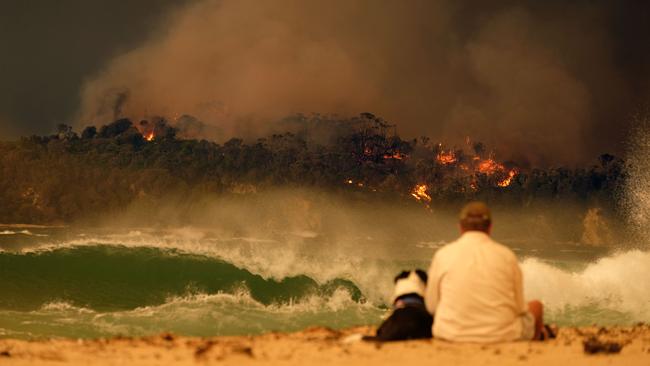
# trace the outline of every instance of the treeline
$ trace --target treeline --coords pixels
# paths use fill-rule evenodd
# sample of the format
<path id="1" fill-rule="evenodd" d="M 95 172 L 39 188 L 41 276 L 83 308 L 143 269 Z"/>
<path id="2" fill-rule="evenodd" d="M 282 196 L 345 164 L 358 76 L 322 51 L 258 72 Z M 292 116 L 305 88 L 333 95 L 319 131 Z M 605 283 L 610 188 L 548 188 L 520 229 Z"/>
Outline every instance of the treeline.
<path id="1" fill-rule="evenodd" d="M 276 134 L 250 142 L 235 138 L 221 144 L 203 140 L 177 138 L 177 131 L 163 120 L 143 121 L 136 125 L 124 118 L 100 128 L 90 127 L 78 134 L 68 126 L 60 125 L 56 135 L 26 137 L 16 142 L 0 143 L 0 222 L 52 223 L 66 222 L 125 207 L 136 200 L 160 200 L 172 194 L 191 198 L 209 194 L 249 194 L 275 187 L 313 187 L 369 199 L 392 199 L 415 204 L 450 203 L 471 199 L 495 200 L 524 205 L 540 200 L 596 200 L 602 205 L 615 205 L 615 197 L 625 178 L 623 160 L 607 154 L 600 156 L 593 166 L 577 169 L 560 168 L 523 170 L 514 164 L 497 163 L 503 169 L 485 172 L 476 168 L 476 162 L 490 159 L 488 150 L 478 142 L 461 149 L 446 149 L 426 139 L 403 140 L 394 131 L 394 127 L 374 115 L 366 113 L 352 119 L 335 119 L 316 116 L 295 118 L 303 127 L 291 133 Z M 416 200 L 414 192 L 417 186 L 427 199 Z M 510 171 L 517 171 L 506 187 L 502 186 Z M 441 155 L 453 153 L 453 161 L 441 160 Z"/>

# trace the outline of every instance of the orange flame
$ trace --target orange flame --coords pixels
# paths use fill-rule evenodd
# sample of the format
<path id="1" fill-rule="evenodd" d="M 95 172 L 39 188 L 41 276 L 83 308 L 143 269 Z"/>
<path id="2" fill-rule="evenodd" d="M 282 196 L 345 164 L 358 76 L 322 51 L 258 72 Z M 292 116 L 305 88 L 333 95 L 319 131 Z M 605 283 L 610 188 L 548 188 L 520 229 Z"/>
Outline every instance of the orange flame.
<path id="1" fill-rule="evenodd" d="M 508 170 L 501 164 L 497 162 L 491 158 L 484 160 L 480 160 L 478 167 L 479 172 L 490 176 L 496 173 L 507 173 L 507 177 L 497 182 L 497 186 L 501 187 L 505 187 L 509 186 L 514 178 L 518 173 L 518 169 L 512 169 Z"/>
<path id="2" fill-rule="evenodd" d="M 364 187 L 364 183 L 362 182 L 357 182 L 356 185 L 352 179 L 347 179 L 345 182 L 346 184 L 355 185 L 359 187 Z"/>
<path id="3" fill-rule="evenodd" d="M 457 159 L 453 151 L 449 150 L 451 151 L 445 152 L 444 150 L 440 152 L 439 152 L 436 159 L 441 164 L 445 165 L 449 165 L 455 163 L 456 163 Z"/>
<path id="4" fill-rule="evenodd" d="M 149 131 L 151 132 L 145 134 L 143 137 L 144 137 L 146 141 L 153 141 L 155 137 L 155 135 L 153 131 Z"/>
<path id="5" fill-rule="evenodd" d="M 413 189 L 411 193 L 411 194 L 416 200 L 420 201 L 431 202 L 431 198 L 426 192 L 428 188 L 427 185 L 423 184 L 417 184 Z"/>
<path id="6" fill-rule="evenodd" d="M 508 173 L 508 177 L 507 177 L 496 184 L 500 187 L 506 187 L 510 185 L 513 179 L 516 175 L 517 174 L 517 170 L 515 169 L 511 169 Z"/>
<path id="7" fill-rule="evenodd" d="M 482 174 L 492 175 L 497 172 L 505 170 L 504 166 L 490 158 L 479 162 L 478 168 L 479 172 L 484 173 Z"/>
<path id="8" fill-rule="evenodd" d="M 409 155 L 399 152 L 395 152 L 391 154 L 385 154 L 383 155 L 383 159 L 391 159 L 402 160 L 409 157 L 407 156 Z"/>

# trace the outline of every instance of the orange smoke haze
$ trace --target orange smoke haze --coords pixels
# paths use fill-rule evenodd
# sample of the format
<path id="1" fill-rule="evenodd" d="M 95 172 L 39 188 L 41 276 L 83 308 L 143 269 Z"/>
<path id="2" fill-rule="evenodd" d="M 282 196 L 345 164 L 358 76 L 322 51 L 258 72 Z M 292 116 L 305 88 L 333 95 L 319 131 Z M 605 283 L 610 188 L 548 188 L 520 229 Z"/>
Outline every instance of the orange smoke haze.
<path id="1" fill-rule="evenodd" d="M 544 165 L 550 161 L 572 164 L 594 157 L 604 147 L 582 137 L 600 107 L 596 99 L 617 103 L 627 99 L 624 87 L 607 48 L 608 37 L 600 27 L 606 8 L 575 5 L 549 5 L 545 12 L 561 14 L 550 21 L 533 7 L 506 3 L 494 7 L 451 1 L 378 2 L 373 0 L 324 1 L 282 0 L 274 1 L 222 0 L 199 0 L 175 13 L 147 43 L 110 61 L 105 69 L 87 82 L 83 88 L 79 124 L 104 123 L 118 116 L 138 120 L 155 114 L 170 118 L 178 111 L 189 114 L 208 124 L 219 127 L 220 136 L 209 136 L 222 141 L 234 135 L 252 137 L 272 131 L 274 121 L 295 113 L 335 113 L 352 116 L 368 110 L 398 125 L 399 133 L 407 138 L 423 135 L 451 143 L 461 142 L 467 133 L 491 146 L 502 146 L 499 152 L 504 158 Z M 590 91 L 595 84 L 602 86 L 597 92 Z"/>

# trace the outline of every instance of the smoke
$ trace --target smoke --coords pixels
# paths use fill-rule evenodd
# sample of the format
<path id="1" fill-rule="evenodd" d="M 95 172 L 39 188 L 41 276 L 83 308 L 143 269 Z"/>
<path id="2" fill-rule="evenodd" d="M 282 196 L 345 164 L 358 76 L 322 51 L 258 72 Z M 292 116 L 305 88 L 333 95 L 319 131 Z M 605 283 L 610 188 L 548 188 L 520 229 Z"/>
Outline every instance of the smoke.
<path id="1" fill-rule="evenodd" d="M 346 116 L 368 111 L 398 124 L 400 134 L 410 137 L 425 135 L 445 142 L 460 143 L 467 135 L 496 147 L 501 157 L 540 165 L 583 162 L 606 150 L 617 151 L 626 131 L 619 122 L 632 104 L 630 78 L 616 62 L 617 43 L 611 31 L 611 5 L 597 5 L 592 2 L 545 2 L 544 7 L 534 2 L 501 1 L 483 5 L 451 1 L 380 2 L 369 0 L 329 1 L 284 0 L 271 2 L 223 0 L 199 0 L 174 13 L 150 40 L 138 48 L 111 60 L 105 69 L 84 85 L 78 123 L 105 123 L 117 114 L 136 120 L 158 114 L 173 119 L 186 113 L 222 130 L 221 140 L 236 135 L 259 135 L 273 130 L 273 122 L 296 113 L 335 113 Z"/>
<path id="2" fill-rule="evenodd" d="M 10 122 L 9 124 L 9 120 L 0 115 L 0 141 L 2 141 L 10 139 L 14 135 L 14 131 Z"/>
<path id="3" fill-rule="evenodd" d="M 625 200 L 625 206 L 628 211 L 628 216 L 643 244 L 647 245 L 650 241 L 650 161 L 648 158 L 650 155 L 650 115 L 638 115 L 634 121 L 635 125 L 635 131 L 631 140 L 629 148 L 628 161 L 628 176 Z"/>

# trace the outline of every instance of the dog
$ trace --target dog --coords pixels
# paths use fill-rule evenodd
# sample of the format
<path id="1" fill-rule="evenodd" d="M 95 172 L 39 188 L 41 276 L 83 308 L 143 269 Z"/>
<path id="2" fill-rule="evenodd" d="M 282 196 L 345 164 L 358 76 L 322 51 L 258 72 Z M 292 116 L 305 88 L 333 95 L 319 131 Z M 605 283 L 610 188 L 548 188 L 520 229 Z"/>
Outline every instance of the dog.
<path id="1" fill-rule="evenodd" d="M 393 303 L 393 311 L 389 317 L 380 325 L 374 337 L 365 337 L 364 340 L 373 341 L 393 341 L 413 339 L 432 338 L 432 326 L 435 318 L 426 310 L 424 299 L 424 294 L 427 281 L 427 273 L 420 269 L 412 271 L 403 271 L 395 277 L 395 289 L 392 297 Z"/>

